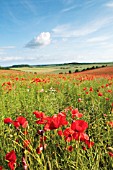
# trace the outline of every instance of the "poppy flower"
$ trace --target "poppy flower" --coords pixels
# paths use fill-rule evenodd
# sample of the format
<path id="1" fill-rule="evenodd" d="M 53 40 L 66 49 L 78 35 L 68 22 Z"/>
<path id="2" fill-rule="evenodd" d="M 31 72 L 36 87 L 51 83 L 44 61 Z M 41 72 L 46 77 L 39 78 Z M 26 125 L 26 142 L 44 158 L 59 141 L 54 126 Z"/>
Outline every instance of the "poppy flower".
<path id="1" fill-rule="evenodd" d="M 91 148 L 94 144 L 94 142 L 87 140 L 84 141 L 85 143 L 88 147 L 89 148 Z"/>
<path id="2" fill-rule="evenodd" d="M 93 90 L 93 88 L 91 86 L 89 90 L 91 93 Z"/>
<path id="3" fill-rule="evenodd" d="M 88 127 L 88 123 L 83 120 L 76 120 L 74 121 L 73 121 L 71 125 L 71 129 L 78 132 L 84 132 Z"/>
<path id="4" fill-rule="evenodd" d="M 73 135 L 73 139 L 82 141 L 89 140 L 89 136 L 85 133 L 75 132 Z"/>
<path id="5" fill-rule="evenodd" d="M 15 170 L 15 162 L 9 162 L 8 165 L 10 169 L 11 170 Z"/>
<path id="6" fill-rule="evenodd" d="M 14 150 L 11 151 L 5 155 L 7 156 L 4 158 L 10 162 L 16 162 L 16 155 Z"/>
<path id="7" fill-rule="evenodd" d="M 99 91 L 98 96 L 102 96 L 104 95 L 100 92 Z"/>
<path id="8" fill-rule="evenodd" d="M 13 125 L 17 128 L 21 126 L 24 128 L 26 128 L 28 125 L 28 121 L 26 120 L 27 119 L 22 116 L 18 116 L 20 117 L 17 117 L 16 121 L 13 121 Z"/>
<path id="9" fill-rule="evenodd" d="M 37 146 L 36 153 L 38 154 L 42 154 L 40 153 L 44 150 L 42 149 L 46 149 L 47 144 L 44 144 L 44 147 L 41 143 L 38 148 Z"/>
<path id="10" fill-rule="evenodd" d="M 73 135 L 74 131 L 69 127 L 65 129 L 63 133 L 63 134 L 65 137 L 65 141 L 69 142 L 73 140 Z"/>
<path id="11" fill-rule="evenodd" d="M 79 97 L 78 102 L 81 102 L 83 100 L 80 98 Z"/>
<path id="12" fill-rule="evenodd" d="M 28 146 L 30 143 L 30 141 L 26 139 L 26 141 L 25 139 L 23 143 L 24 147 L 28 147 Z"/>
<path id="13" fill-rule="evenodd" d="M 66 119 L 66 114 L 64 113 L 58 113 L 58 115 L 53 115 L 52 117 L 48 117 L 47 122 L 44 127 L 44 129 L 45 131 L 50 130 L 58 129 L 60 127 L 68 124 L 67 120 Z"/>
<path id="14" fill-rule="evenodd" d="M 20 123 L 20 125 L 22 125 L 26 122 L 26 118 L 22 117 L 24 116 L 21 116 L 17 117 L 16 121 Z"/>
<path id="15" fill-rule="evenodd" d="M 72 146 L 68 146 L 67 150 L 70 152 L 74 151 L 73 150 L 73 147 Z"/>
<path id="16" fill-rule="evenodd" d="M 113 129 L 113 121 L 111 121 L 107 123 L 110 125 Z"/>
<path id="17" fill-rule="evenodd" d="M 76 115 L 77 118 L 81 118 L 83 115 L 81 112 L 80 114 L 77 107 L 76 109 L 72 110 L 72 117 L 73 119 Z"/>
<path id="18" fill-rule="evenodd" d="M 58 130 L 57 132 L 59 136 L 62 136 L 63 134 L 62 130 Z"/>
<path id="19" fill-rule="evenodd" d="M 5 118 L 4 121 L 5 124 L 11 124 L 13 121 L 10 117 L 9 118 Z"/>
<path id="20" fill-rule="evenodd" d="M 45 113 L 37 111 L 34 111 L 33 114 L 35 114 L 36 118 L 46 118 Z"/>
<path id="21" fill-rule="evenodd" d="M 20 125 L 21 124 L 17 121 L 13 121 L 13 126 L 14 124 L 15 128 L 18 128 Z"/>
<path id="22" fill-rule="evenodd" d="M 108 152 L 109 156 L 112 157 L 113 157 L 113 153 L 112 152 Z"/>
<path id="23" fill-rule="evenodd" d="M 0 170 L 3 170 L 3 168 L 4 167 L 0 166 Z"/>
<path id="24" fill-rule="evenodd" d="M 13 149 L 12 151 L 6 154 L 5 159 L 9 161 L 8 164 L 8 165 L 11 170 L 15 170 L 16 156 L 15 151 Z"/>

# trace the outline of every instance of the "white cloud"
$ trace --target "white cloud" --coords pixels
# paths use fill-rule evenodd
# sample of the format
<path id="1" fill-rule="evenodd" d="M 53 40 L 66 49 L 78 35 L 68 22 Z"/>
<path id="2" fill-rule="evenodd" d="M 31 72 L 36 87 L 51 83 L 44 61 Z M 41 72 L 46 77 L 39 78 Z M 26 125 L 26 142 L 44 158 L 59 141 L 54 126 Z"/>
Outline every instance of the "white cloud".
<path id="1" fill-rule="evenodd" d="M 89 38 L 86 42 L 92 43 L 105 42 L 107 41 L 105 40 L 107 40 L 111 37 L 107 36 L 101 36 L 97 37 Z"/>
<path id="2" fill-rule="evenodd" d="M 39 33 L 41 34 L 39 35 L 29 42 L 25 47 L 32 48 L 36 48 L 40 46 L 45 46 L 50 44 L 51 42 L 51 36 L 49 32 L 41 32 L 43 33 Z"/>
<path id="3" fill-rule="evenodd" d="M 71 11 L 72 10 L 76 8 L 77 6 L 78 5 L 74 5 L 72 6 L 71 6 L 67 8 L 62 9 L 61 11 L 62 13 Z"/>
<path id="4" fill-rule="evenodd" d="M 14 46 L 3 46 L 5 47 L 0 47 L 0 50 L 8 49 L 12 49 L 16 47 Z"/>
<path id="5" fill-rule="evenodd" d="M 52 30 L 54 38 L 55 37 L 68 37 L 66 38 L 74 37 L 78 37 L 85 36 L 89 34 L 93 33 L 103 28 L 109 24 L 113 22 L 113 17 L 108 17 L 107 19 L 107 17 L 102 19 L 91 21 L 93 22 L 88 23 L 82 27 L 78 28 L 80 29 L 73 28 L 75 27 L 68 24 L 66 25 L 61 25 L 56 27 Z"/>
<path id="6" fill-rule="evenodd" d="M 109 2 L 111 3 L 107 3 L 106 6 L 112 8 L 113 8 L 113 2 Z"/>

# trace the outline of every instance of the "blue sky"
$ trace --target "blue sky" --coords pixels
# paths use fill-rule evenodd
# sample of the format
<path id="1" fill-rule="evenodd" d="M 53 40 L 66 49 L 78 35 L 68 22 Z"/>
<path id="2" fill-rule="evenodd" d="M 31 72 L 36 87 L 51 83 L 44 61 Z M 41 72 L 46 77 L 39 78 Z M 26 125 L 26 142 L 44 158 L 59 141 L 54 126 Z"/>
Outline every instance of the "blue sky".
<path id="1" fill-rule="evenodd" d="M 76 62 L 106 62 L 113 61 L 113 0 L 0 0 L 0 66 L 6 66 L 16 64 L 49 64 L 53 63 Z"/>

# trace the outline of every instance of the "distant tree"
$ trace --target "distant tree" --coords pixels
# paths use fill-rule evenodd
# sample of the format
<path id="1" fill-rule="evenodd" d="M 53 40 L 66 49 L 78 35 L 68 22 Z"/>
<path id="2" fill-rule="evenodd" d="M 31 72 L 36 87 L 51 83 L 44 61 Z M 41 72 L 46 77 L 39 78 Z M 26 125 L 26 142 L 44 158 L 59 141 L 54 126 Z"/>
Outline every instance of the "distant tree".
<path id="1" fill-rule="evenodd" d="M 80 71 L 77 69 L 76 68 L 75 73 Z"/>

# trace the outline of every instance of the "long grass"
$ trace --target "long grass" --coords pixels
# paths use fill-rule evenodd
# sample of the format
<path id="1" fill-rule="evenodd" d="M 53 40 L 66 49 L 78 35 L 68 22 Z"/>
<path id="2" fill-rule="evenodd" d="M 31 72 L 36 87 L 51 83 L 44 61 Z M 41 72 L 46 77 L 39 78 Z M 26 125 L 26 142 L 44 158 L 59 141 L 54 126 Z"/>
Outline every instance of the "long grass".
<path id="1" fill-rule="evenodd" d="M 23 157 L 25 159 L 26 169 L 33 170 L 104 170 L 112 170 L 113 168 L 113 104 L 113 76 L 99 77 L 83 75 L 83 76 L 75 74 L 65 75 L 40 75 L 35 75 L 31 73 L 23 73 L 19 72 L 18 74 L 13 73 L 9 72 L 0 74 L 0 112 L 1 116 L 0 123 L 0 165 L 4 169 L 10 169 L 8 165 L 8 160 L 6 160 L 6 154 L 14 150 L 16 157 L 14 169 L 19 170 L 25 169 L 22 159 Z M 83 141 L 79 139 L 77 140 L 73 139 L 70 141 L 66 140 L 65 135 L 58 135 L 59 130 L 65 131 L 75 120 L 83 120 L 88 123 L 88 127 L 85 132 L 88 136 L 93 145 L 90 147 Z M 45 130 L 44 133 L 40 135 L 39 130 L 44 130 L 45 124 L 38 124 L 35 122 L 39 119 L 32 113 L 36 111 L 43 112 L 47 116 L 51 117 L 56 114 L 61 113 L 65 113 L 68 124 L 66 125 L 60 126 L 51 130 Z M 3 122 L 5 118 L 10 118 L 14 121 L 20 116 L 24 117 L 28 122 L 28 126 L 16 128 L 13 123 L 9 124 Z M 84 115 L 81 118 L 76 116 L 72 119 L 72 110 L 77 110 Z"/>

